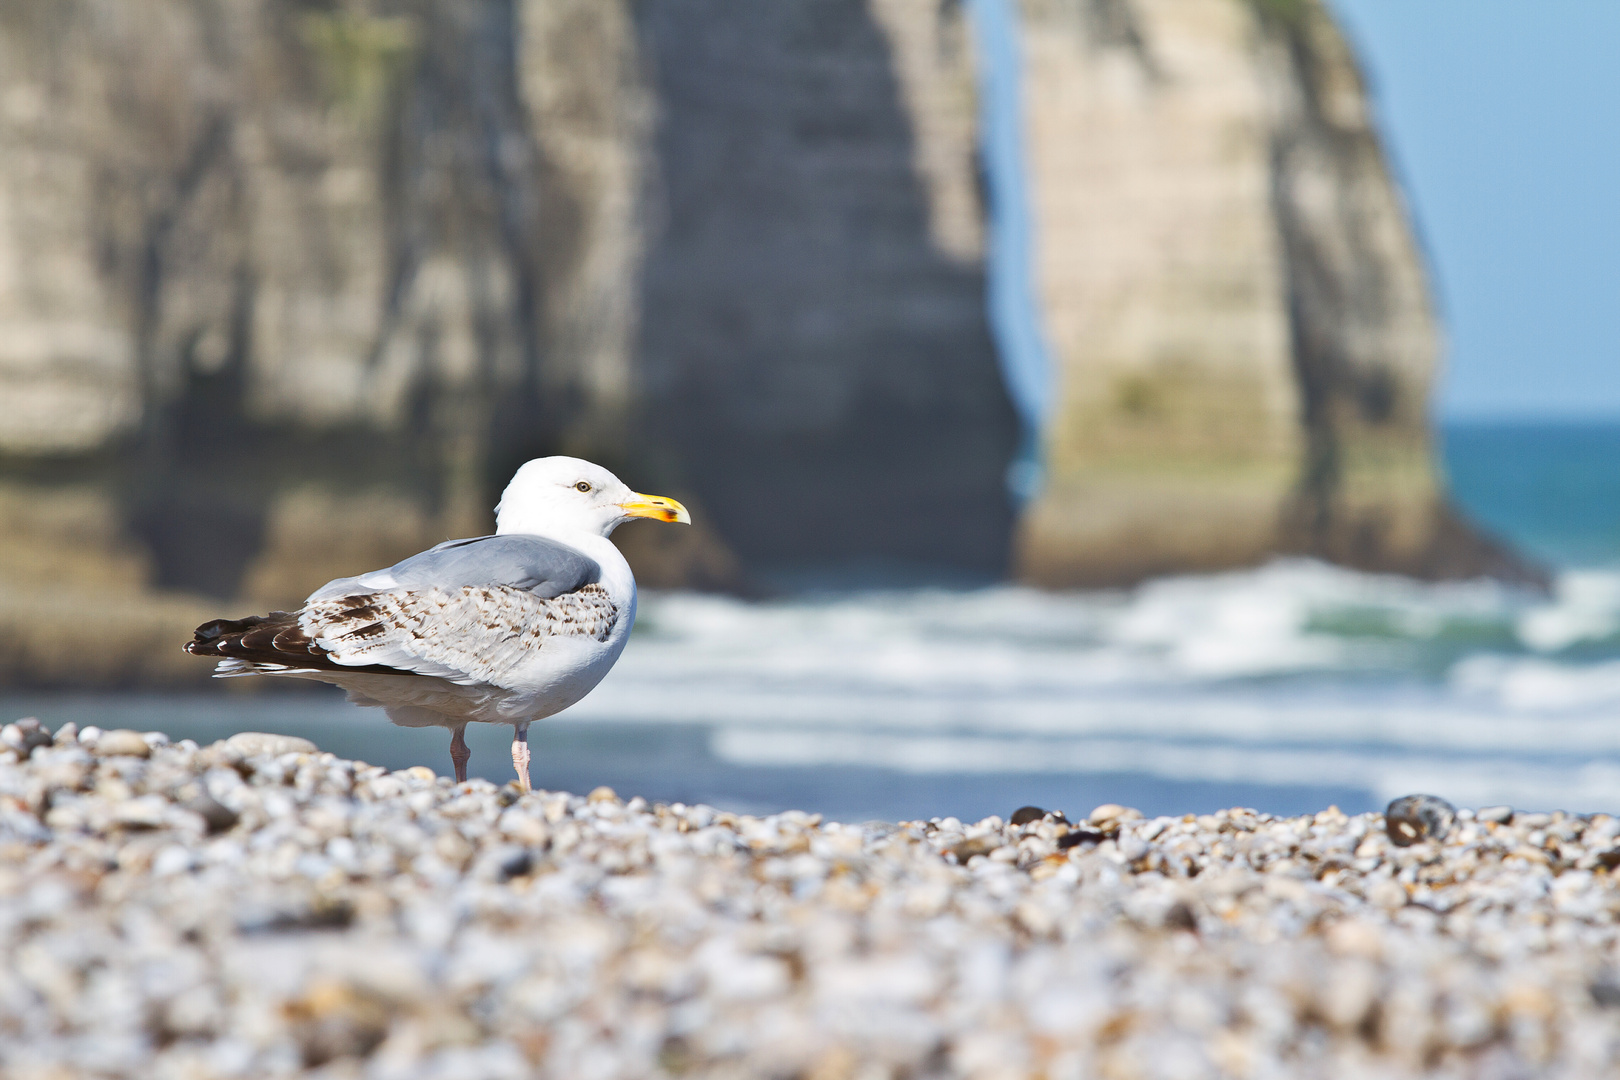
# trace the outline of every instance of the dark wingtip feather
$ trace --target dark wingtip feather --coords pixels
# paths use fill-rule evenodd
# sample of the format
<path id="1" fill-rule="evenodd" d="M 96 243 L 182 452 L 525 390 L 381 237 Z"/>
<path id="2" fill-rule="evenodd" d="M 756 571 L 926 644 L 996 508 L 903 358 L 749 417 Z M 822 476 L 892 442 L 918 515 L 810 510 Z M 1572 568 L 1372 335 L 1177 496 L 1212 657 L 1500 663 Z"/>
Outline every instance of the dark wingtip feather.
<path id="1" fill-rule="evenodd" d="M 298 624 L 298 614 L 274 610 L 266 615 L 233 620 L 213 620 L 196 628 L 193 640 L 183 645 L 184 651 L 191 655 L 242 660 L 250 664 L 264 664 L 308 669 L 312 668 L 352 673 L 360 672 L 411 675 L 416 673 L 375 665 L 356 667 L 339 665 L 329 659 L 326 651 L 306 636 Z M 362 597 L 350 598 L 362 602 Z"/>
<path id="2" fill-rule="evenodd" d="M 268 632 L 272 635 L 290 623 L 295 624 L 295 617 L 284 611 L 274 611 L 262 616 L 256 615 L 234 620 L 224 619 L 213 620 L 197 627 L 192 641 L 183 644 L 184 651 L 193 655 L 222 657 L 244 655 L 244 639 L 256 639 Z"/>

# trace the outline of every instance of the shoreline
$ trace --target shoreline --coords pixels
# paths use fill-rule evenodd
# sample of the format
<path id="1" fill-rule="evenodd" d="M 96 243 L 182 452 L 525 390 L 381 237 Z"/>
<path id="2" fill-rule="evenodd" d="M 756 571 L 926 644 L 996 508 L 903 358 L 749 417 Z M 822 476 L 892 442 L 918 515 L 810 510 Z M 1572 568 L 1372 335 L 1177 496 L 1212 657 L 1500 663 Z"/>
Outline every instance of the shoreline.
<path id="1" fill-rule="evenodd" d="M 969 708 L 983 719 L 929 730 L 918 717 L 888 717 L 872 706 L 851 713 L 843 701 L 818 701 L 805 719 L 772 717 L 768 701 L 759 701 L 753 722 L 728 713 L 704 723 L 681 717 L 626 718 L 607 693 L 637 673 L 622 670 L 576 709 L 536 724 L 531 730 L 534 782 L 550 790 L 587 791 L 602 784 L 655 801 L 705 804 L 758 816 L 798 808 L 842 821 L 901 820 L 949 815 L 973 821 L 1029 802 L 1078 814 L 1103 801 L 1135 806 L 1151 817 L 1245 806 L 1293 817 L 1336 804 L 1349 813 L 1369 812 L 1410 791 L 1434 791 L 1461 805 L 1509 804 L 1533 810 L 1614 811 L 1620 730 L 1594 709 L 1573 718 L 1441 710 L 1434 701 L 1338 694 L 1352 706 L 1326 712 L 1319 704 L 1335 695 L 1188 695 L 1122 711 L 1091 697 L 1077 711 L 1092 717 L 1084 726 Z M 418 764 L 444 769 L 447 737 L 435 729 L 394 728 L 378 711 L 357 708 L 332 695 L 46 695 L 0 694 L 0 719 L 35 715 L 55 727 L 68 722 L 164 732 L 205 745 L 244 729 L 300 736 L 337 755 L 398 769 Z M 501 785 L 511 778 L 508 728 L 469 724 L 470 772 Z M 1209 736 L 1220 724 L 1232 724 L 1230 737 Z M 601 694 L 609 704 L 583 709 Z"/>
<path id="2" fill-rule="evenodd" d="M 480 779 L 457 785 L 421 766 L 394 772 L 335 757 L 289 736 L 243 734 L 207 747 L 137 732 L 55 733 L 7 724 L 0 760 L 0 1070 L 8 1075 L 417 1077 L 650 1076 L 947 1077 L 1264 1075 L 1375 1070 L 1381 1075 L 1599 1075 L 1620 1052 L 1619 820 L 1605 815 L 1458 813 L 1445 838 L 1397 846 L 1379 814 L 1280 817 L 1243 810 L 1149 820 L 1124 807 L 1100 807 L 1082 823 L 1052 815 L 848 825 L 793 811 L 761 818 L 595 793 L 519 792 Z"/>

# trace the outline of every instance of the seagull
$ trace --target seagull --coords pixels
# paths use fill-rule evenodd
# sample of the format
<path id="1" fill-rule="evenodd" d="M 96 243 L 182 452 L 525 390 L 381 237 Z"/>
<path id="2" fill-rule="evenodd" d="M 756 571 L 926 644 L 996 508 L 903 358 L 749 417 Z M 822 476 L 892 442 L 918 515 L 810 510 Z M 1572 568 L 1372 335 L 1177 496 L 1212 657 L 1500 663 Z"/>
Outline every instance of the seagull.
<path id="1" fill-rule="evenodd" d="M 214 677 L 287 676 L 336 684 L 359 706 L 381 707 L 396 726 L 449 728 L 456 781 L 465 781 L 470 751 L 464 737 L 469 721 L 513 726 L 512 760 L 520 789 L 530 791 L 528 726 L 581 700 L 611 669 L 624 649 L 636 614 L 636 587 L 631 568 L 608 536 L 617 526 L 635 517 L 690 524 L 687 508 L 674 499 L 635 493 L 606 469 L 581 459 L 557 456 L 531 460 L 517 470 L 498 503 L 495 535 L 447 541 L 385 569 L 331 581 L 310 595 L 299 610 L 204 623 L 184 647 L 192 655 L 218 658 Z"/>

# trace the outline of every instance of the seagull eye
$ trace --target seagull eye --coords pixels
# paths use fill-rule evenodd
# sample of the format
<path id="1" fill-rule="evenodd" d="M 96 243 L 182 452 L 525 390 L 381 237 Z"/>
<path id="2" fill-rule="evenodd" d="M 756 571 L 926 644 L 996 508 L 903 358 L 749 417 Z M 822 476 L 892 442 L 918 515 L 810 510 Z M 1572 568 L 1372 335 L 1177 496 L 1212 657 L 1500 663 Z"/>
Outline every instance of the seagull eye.
<path id="1" fill-rule="evenodd" d="M 587 493 L 592 490 L 591 486 L 588 482 L 581 480 L 574 485 L 575 489 L 583 493 Z"/>

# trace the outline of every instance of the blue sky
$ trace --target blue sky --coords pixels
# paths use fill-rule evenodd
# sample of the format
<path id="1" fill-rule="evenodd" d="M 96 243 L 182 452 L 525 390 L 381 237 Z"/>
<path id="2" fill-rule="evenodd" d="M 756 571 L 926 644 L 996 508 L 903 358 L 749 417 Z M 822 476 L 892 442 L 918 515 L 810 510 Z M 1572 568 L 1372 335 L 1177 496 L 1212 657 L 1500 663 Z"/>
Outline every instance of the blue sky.
<path id="1" fill-rule="evenodd" d="M 1436 407 L 1443 418 L 1498 416 L 1620 418 L 1620 0 L 1330 0 L 1357 47 L 1371 82 L 1381 126 L 1427 249 L 1449 341 L 1447 367 Z"/>

